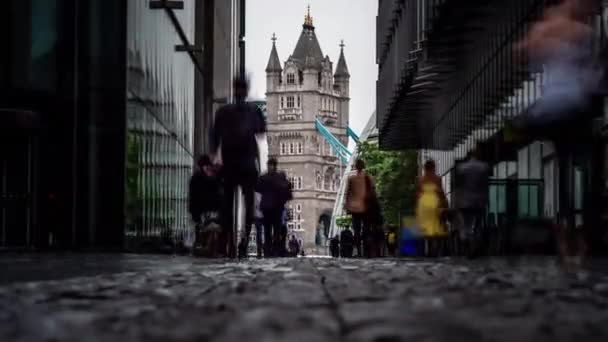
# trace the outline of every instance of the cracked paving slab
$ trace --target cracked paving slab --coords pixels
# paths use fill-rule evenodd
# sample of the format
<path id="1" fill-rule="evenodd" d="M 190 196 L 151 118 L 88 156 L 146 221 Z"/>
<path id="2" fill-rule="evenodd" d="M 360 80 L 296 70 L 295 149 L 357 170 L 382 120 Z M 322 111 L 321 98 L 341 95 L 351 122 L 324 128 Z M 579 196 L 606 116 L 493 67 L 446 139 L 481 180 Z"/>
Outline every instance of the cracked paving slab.
<path id="1" fill-rule="evenodd" d="M 197 259 L 185 257 L 118 255 L 91 255 L 35 256 L 4 257 L 0 262 L 0 333 L 1 341 L 324 341 L 570 341 L 608 341 L 608 261 L 595 259 L 587 273 L 577 277 L 564 273 L 551 258 L 529 258 L 514 262 L 503 259 L 489 259 L 474 261 L 443 259 L 381 259 L 375 260 L 311 258 L 234 261 Z"/>

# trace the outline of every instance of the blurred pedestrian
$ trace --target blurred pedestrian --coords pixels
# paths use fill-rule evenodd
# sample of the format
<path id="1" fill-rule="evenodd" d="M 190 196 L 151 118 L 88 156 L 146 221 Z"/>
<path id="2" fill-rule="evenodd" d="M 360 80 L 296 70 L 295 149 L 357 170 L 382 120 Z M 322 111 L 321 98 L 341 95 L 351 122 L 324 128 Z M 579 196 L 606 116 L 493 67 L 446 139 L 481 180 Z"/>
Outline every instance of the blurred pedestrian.
<path id="1" fill-rule="evenodd" d="M 291 235 L 289 242 L 289 255 L 293 257 L 297 257 L 300 251 L 300 244 L 298 240 L 296 239 L 295 235 Z"/>
<path id="2" fill-rule="evenodd" d="M 281 256 L 285 248 L 285 241 L 282 237 L 285 205 L 292 197 L 291 187 L 285 174 L 277 171 L 277 162 L 275 158 L 270 158 L 267 163 L 267 173 L 261 176 L 257 184 L 255 189 L 261 196 L 260 208 L 263 214 L 264 232 L 264 257 Z"/>
<path id="3" fill-rule="evenodd" d="M 455 206 L 459 211 L 462 216 L 463 224 L 459 229 L 459 236 L 460 242 L 464 244 L 465 248 L 469 257 L 475 257 L 480 251 L 480 238 L 485 227 L 486 210 L 488 205 L 489 183 L 490 169 L 487 163 L 480 160 L 480 150 L 476 148 L 468 154 L 467 160 L 456 167 L 455 176 Z M 451 222 L 455 222 L 453 216 Z"/>
<path id="4" fill-rule="evenodd" d="M 416 186 L 417 201 L 416 214 L 417 223 L 425 239 L 425 254 L 435 256 L 440 252 L 439 250 L 446 235 L 446 231 L 444 226 L 441 221 L 441 213 L 447 206 L 447 199 L 443 190 L 441 179 L 436 173 L 436 166 L 434 160 L 427 160 L 424 165 L 424 172 L 423 176 L 417 179 Z"/>
<path id="5" fill-rule="evenodd" d="M 263 256 L 264 236 L 263 232 L 264 230 L 263 222 L 263 214 L 260 206 L 261 204 L 261 194 L 255 192 L 255 219 L 256 239 L 257 257 L 260 258 Z"/>
<path id="6" fill-rule="evenodd" d="M 191 178 L 189 186 L 189 211 L 195 226 L 194 235 L 195 239 L 193 245 L 195 251 L 200 247 L 204 256 L 215 256 L 218 242 L 216 233 L 219 228 L 219 215 L 222 192 L 222 186 L 215 167 L 212 163 L 211 158 L 207 155 L 203 155 L 197 162 L 198 169 Z"/>
<path id="7" fill-rule="evenodd" d="M 251 229 L 254 219 L 254 190 L 259 174 L 259 165 L 260 159 L 256 136 L 266 131 L 266 124 L 263 115 L 256 107 L 245 102 L 250 87 L 246 79 L 236 78 L 233 83 L 236 102 L 223 107 L 217 112 L 215 123 L 211 131 L 211 147 L 222 164 L 224 180 L 224 198 L 221 218 L 223 230 L 222 239 L 226 247 L 226 252 L 231 256 L 235 256 L 235 240 L 236 236 L 234 222 L 235 213 L 234 202 L 236 190 L 240 187 L 244 197 L 245 207 L 245 227 L 242 239 L 239 245 L 239 255 L 245 258 Z"/>
<path id="8" fill-rule="evenodd" d="M 598 93 L 603 75 L 601 61 L 597 61 L 593 50 L 594 30 L 589 24 L 589 19 L 599 7 L 596 0 L 565 0 L 560 3 L 547 9 L 542 19 L 535 23 L 522 41 L 516 44 L 515 49 L 524 53 L 532 65 L 542 66 L 546 80 L 541 97 L 526 114 L 516 118 L 512 125 L 517 131 L 535 135 L 536 140 L 545 139 L 553 142 L 560 172 L 559 177 L 559 210 L 560 250 L 563 256 L 570 254 L 568 246 L 579 246 L 579 261 L 587 248 L 581 233 L 569 233 L 576 228 L 571 174 L 577 156 L 583 155 L 592 148 L 593 143 L 588 137 L 576 132 L 588 132 L 591 125 L 592 105 Z M 563 240 L 568 236 L 579 236 L 579 241 L 575 245 Z"/>
<path id="9" fill-rule="evenodd" d="M 353 239 L 355 249 L 359 257 L 364 256 L 363 245 L 366 238 L 361 234 L 368 231 L 370 226 L 370 219 L 374 218 L 380 208 L 377 204 L 377 198 L 374 191 L 375 187 L 373 180 L 365 171 L 365 164 L 363 160 L 357 159 L 355 163 L 356 173 L 348 178 L 346 192 L 345 209 L 352 215 L 352 227 L 354 231 L 354 235 Z"/>

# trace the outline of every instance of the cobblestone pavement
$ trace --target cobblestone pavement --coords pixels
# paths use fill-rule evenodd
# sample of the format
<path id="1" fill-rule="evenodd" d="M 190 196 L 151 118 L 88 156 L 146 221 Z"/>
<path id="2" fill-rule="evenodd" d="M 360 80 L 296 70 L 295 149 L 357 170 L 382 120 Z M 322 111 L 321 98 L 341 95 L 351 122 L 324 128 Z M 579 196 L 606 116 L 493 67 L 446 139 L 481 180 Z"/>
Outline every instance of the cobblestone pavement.
<path id="1" fill-rule="evenodd" d="M 87 256 L 54 257 L 0 257 L 0 341 L 344 341 L 467 341 L 608 341 L 608 269 L 599 259 L 587 273 L 576 276 L 563 273 L 550 258 L 534 258 L 515 262 L 498 259 L 475 261 L 443 260 L 346 260 L 315 258 L 256 260 L 236 262 L 161 256 Z"/>

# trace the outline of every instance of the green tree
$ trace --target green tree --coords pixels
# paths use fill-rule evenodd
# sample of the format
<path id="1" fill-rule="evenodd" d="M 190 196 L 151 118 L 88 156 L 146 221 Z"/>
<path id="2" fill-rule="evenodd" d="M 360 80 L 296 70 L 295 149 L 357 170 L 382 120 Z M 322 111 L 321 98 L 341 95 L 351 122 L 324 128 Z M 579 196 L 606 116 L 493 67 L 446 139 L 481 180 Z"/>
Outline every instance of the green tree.
<path id="1" fill-rule="evenodd" d="M 366 171 L 374 178 L 377 192 L 386 222 L 390 225 L 399 225 L 399 212 L 408 214 L 413 212 L 415 204 L 415 182 L 417 171 L 417 151 L 382 151 L 377 144 L 368 142 L 362 142 L 357 146 L 358 157 L 364 161 L 366 165 Z"/>

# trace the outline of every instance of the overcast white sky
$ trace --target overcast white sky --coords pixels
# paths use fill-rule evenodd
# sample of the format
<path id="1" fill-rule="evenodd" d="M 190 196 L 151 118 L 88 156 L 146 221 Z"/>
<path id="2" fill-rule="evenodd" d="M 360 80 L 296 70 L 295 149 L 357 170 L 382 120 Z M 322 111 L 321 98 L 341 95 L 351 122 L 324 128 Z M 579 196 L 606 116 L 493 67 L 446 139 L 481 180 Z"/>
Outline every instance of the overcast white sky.
<path id="1" fill-rule="evenodd" d="M 246 11 L 246 34 L 247 46 L 246 67 L 251 79 L 251 97 L 263 99 L 266 89 L 265 69 L 269 58 L 272 44 L 271 39 L 273 32 L 277 35 L 277 51 L 283 63 L 293 51 L 301 32 L 307 5 L 310 5 L 316 33 L 324 55 L 328 55 L 336 67 L 340 49 L 340 41 L 344 38 L 346 61 L 351 75 L 350 92 L 351 96 L 350 107 L 350 125 L 357 134 L 361 133 L 376 105 L 376 93 L 377 67 L 375 61 L 375 55 L 377 0 L 248 0 Z"/>

